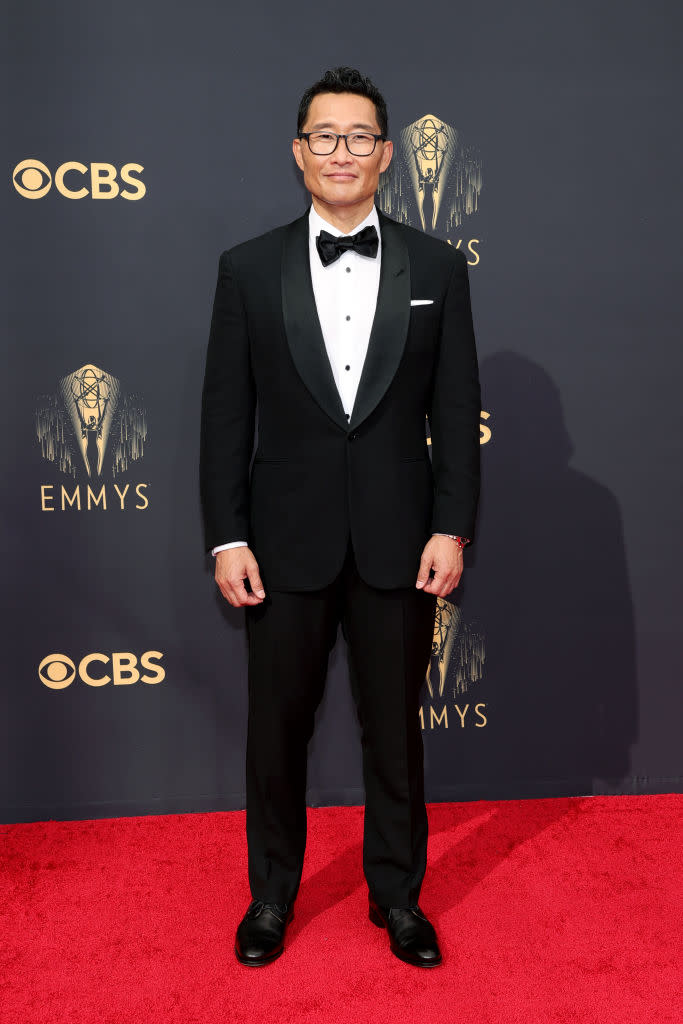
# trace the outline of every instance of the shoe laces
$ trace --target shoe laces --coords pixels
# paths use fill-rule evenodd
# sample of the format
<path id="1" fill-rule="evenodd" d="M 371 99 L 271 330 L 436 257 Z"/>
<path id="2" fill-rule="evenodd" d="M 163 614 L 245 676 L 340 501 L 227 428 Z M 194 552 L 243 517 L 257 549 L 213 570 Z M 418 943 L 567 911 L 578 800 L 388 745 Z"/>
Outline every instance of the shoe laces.
<path id="1" fill-rule="evenodd" d="M 397 912 L 402 911 L 411 911 L 421 918 L 425 916 L 417 903 L 405 905 L 398 907 L 389 908 L 387 916 L 392 918 L 395 917 Z"/>
<path id="2" fill-rule="evenodd" d="M 252 908 L 256 916 L 266 909 L 272 912 L 278 919 L 282 921 L 286 915 L 288 908 L 288 903 L 280 904 L 270 902 L 266 902 L 259 899 L 255 899 L 252 905 Z"/>

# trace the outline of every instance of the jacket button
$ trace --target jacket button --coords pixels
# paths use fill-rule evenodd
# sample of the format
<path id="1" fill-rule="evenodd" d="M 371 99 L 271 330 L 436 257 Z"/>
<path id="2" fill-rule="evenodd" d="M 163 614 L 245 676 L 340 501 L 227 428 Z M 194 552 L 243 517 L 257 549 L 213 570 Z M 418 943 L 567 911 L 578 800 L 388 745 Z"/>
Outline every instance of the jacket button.
<path id="1" fill-rule="evenodd" d="M 358 433 L 354 431 L 355 432 L 351 432 L 348 436 L 348 441 L 352 441 L 358 438 Z"/>

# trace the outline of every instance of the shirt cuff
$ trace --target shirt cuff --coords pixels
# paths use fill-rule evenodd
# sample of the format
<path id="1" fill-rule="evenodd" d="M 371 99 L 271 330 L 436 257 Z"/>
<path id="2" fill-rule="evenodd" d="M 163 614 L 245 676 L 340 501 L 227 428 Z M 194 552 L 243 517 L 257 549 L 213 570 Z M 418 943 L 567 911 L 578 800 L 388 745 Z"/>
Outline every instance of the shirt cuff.
<path id="1" fill-rule="evenodd" d="M 240 546 L 249 546 L 247 541 L 240 540 L 213 547 L 210 553 L 214 556 L 220 551 Z"/>

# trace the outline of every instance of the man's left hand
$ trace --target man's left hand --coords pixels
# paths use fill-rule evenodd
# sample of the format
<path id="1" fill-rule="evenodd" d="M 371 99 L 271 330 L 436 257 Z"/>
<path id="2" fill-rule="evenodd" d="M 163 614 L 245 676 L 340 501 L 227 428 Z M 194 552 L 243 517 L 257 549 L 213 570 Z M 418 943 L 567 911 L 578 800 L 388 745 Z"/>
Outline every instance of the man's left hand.
<path id="1" fill-rule="evenodd" d="M 417 588 L 440 597 L 445 597 L 458 586 L 463 569 L 463 553 L 460 545 L 449 537 L 439 536 L 434 536 L 426 543 L 421 559 L 416 584 Z M 430 571 L 433 567 L 435 576 L 430 579 Z"/>

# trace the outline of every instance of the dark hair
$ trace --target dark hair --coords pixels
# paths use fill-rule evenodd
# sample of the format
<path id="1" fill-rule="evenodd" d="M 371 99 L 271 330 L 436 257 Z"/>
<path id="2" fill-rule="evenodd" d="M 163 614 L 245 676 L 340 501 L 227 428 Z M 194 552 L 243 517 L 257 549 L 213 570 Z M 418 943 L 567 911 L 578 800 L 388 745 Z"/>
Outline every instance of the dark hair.
<path id="1" fill-rule="evenodd" d="M 312 99 L 317 95 L 323 93 L 352 93 L 363 96 L 371 100 L 375 105 L 377 120 L 381 134 L 386 137 L 388 133 L 388 118 L 385 100 L 373 82 L 357 70 L 346 66 L 342 66 L 326 71 L 324 75 L 304 92 L 300 102 L 297 120 L 297 134 L 302 131 L 307 117 Z"/>

